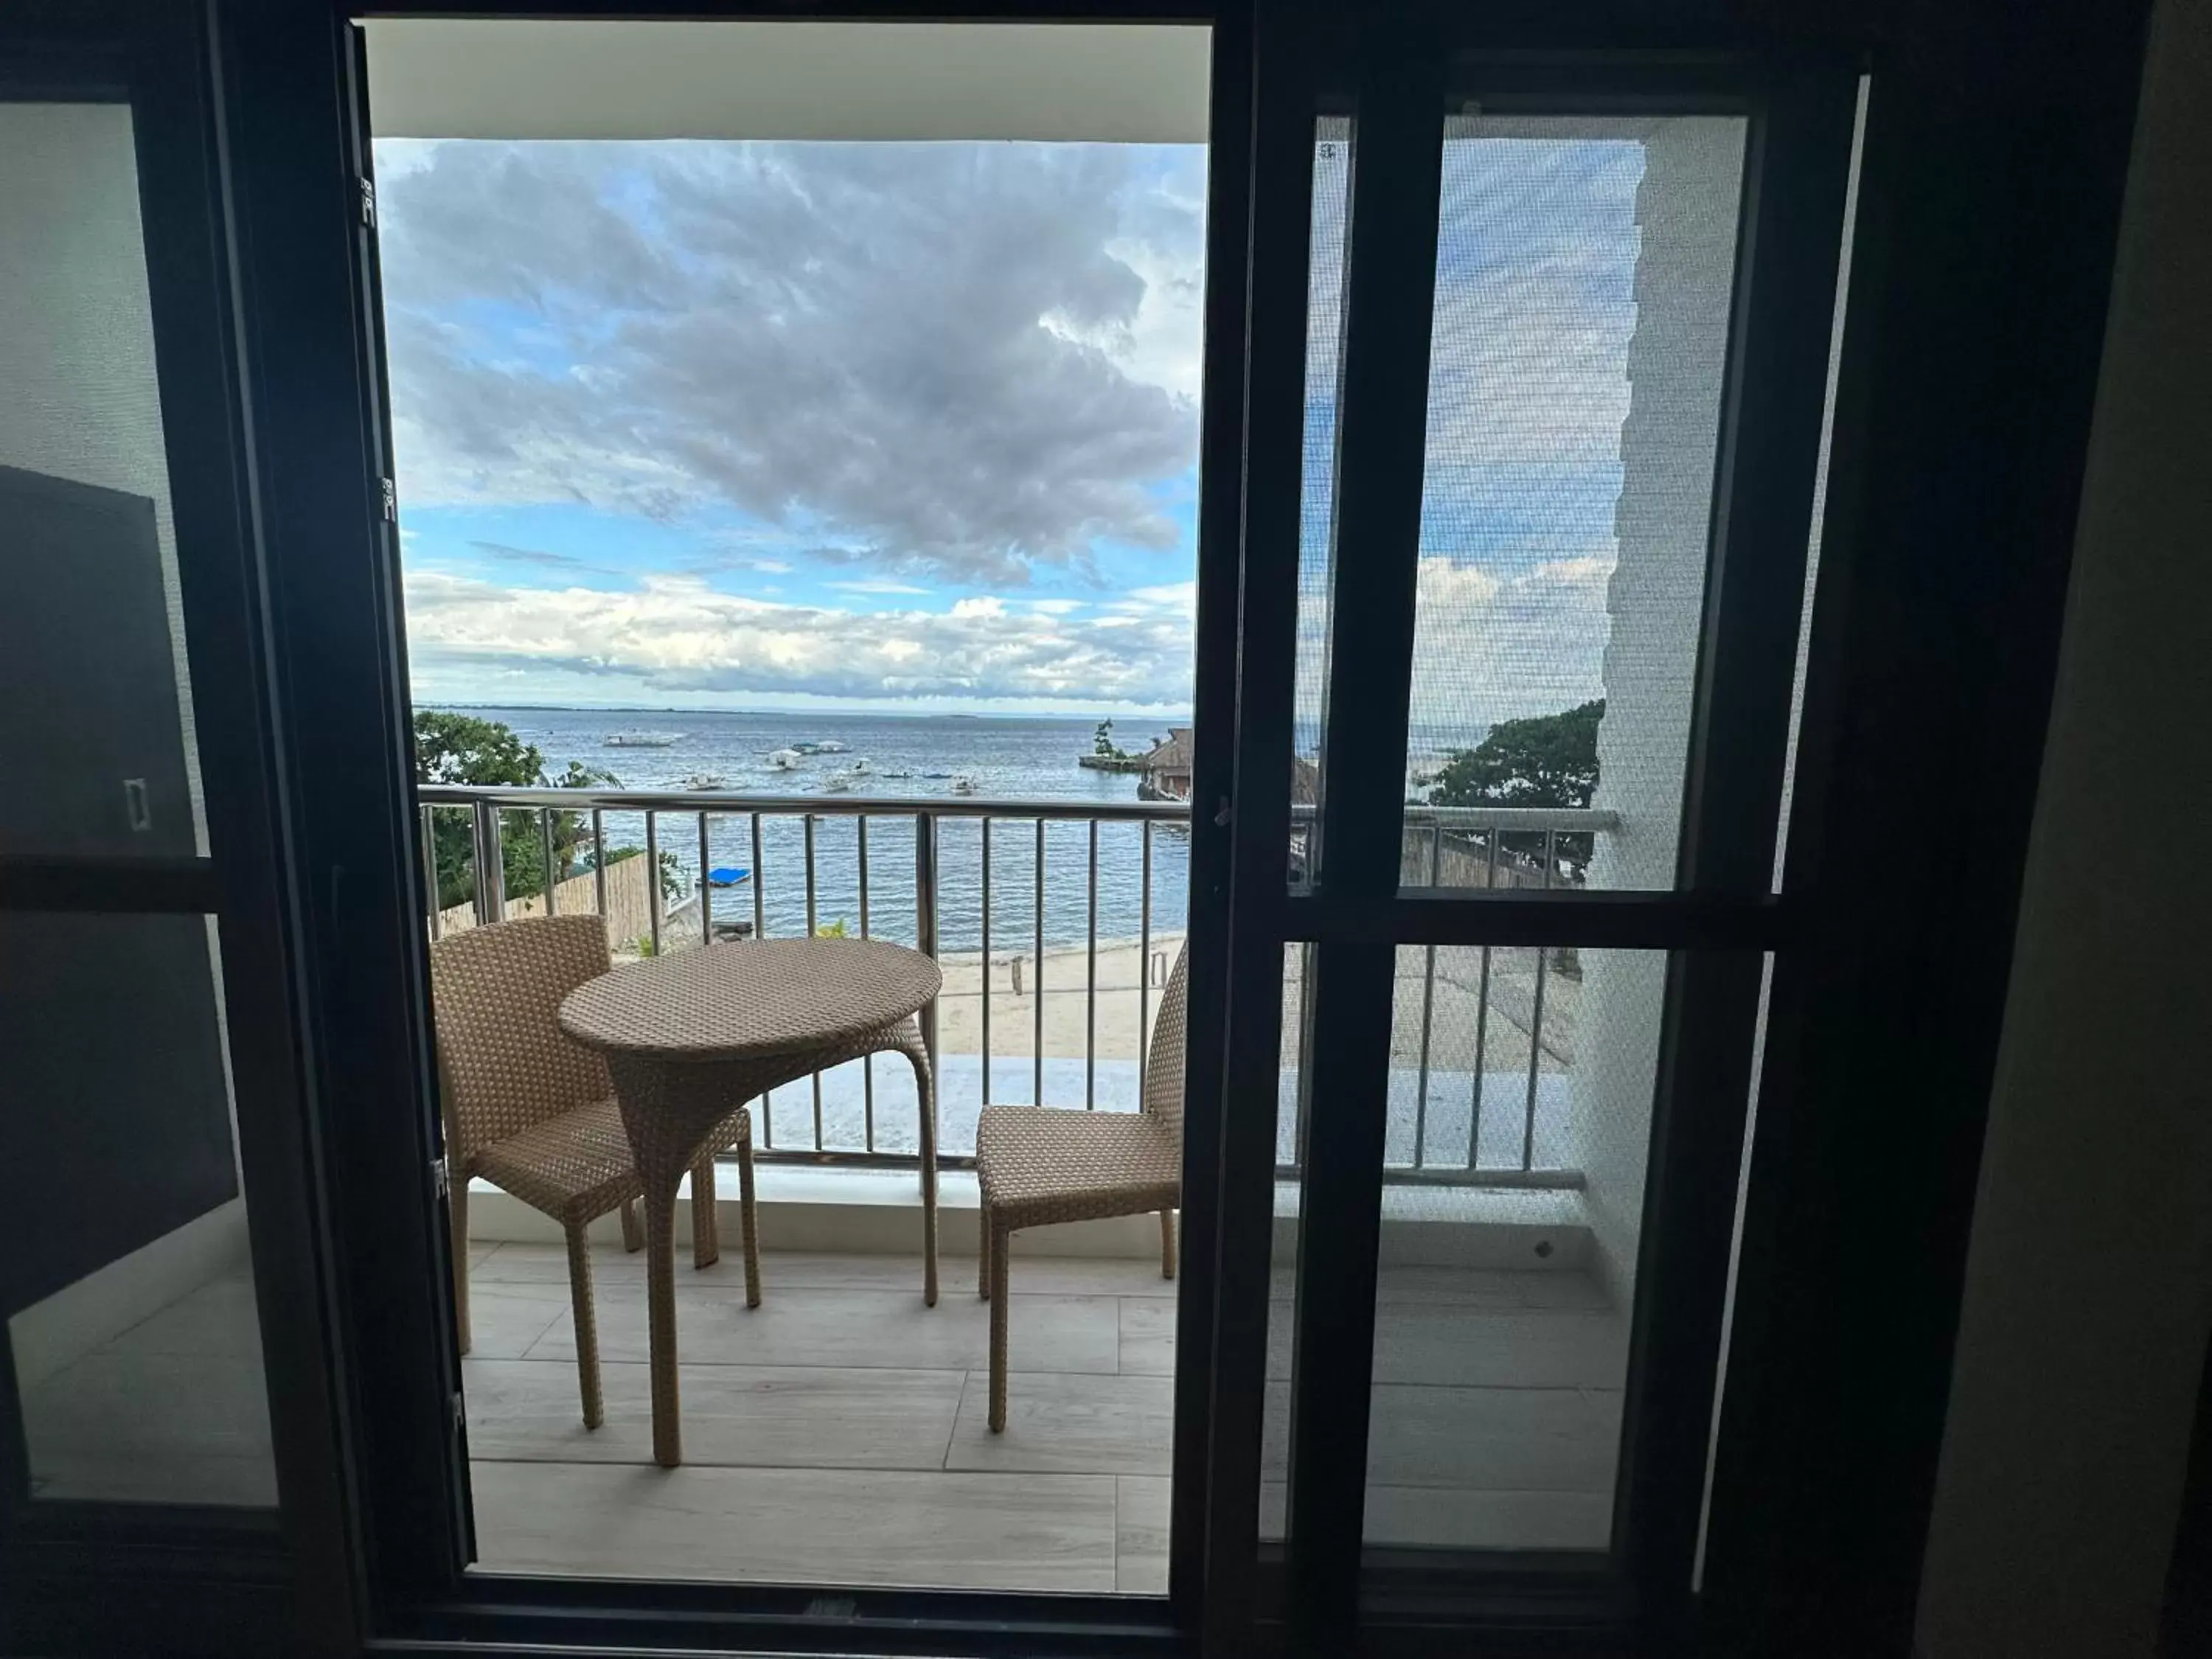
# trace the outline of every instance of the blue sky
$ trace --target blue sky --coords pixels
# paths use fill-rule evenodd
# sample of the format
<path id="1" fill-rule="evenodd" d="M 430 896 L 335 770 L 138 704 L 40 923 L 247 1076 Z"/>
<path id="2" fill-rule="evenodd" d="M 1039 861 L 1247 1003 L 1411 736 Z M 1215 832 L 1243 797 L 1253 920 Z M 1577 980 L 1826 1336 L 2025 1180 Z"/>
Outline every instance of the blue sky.
<path id="1" fill-rule="evenodd" d="M 1202 283 L 1204 152 L 1193 147 L 1002 143 L 501 143 L 384 141 L 377 155 L 411 667 L 423 701 L 1146 714 L 1182 710 L 1189 699 Z M 1632 301 L 1638 145 L 1457 137 L 1447 144 L 1414 696 L 1416 722 L 1476 723 L 1597 693 Z M 1343 220 L 1342 151 L 1317 157 L 1300 700 L 1316 708 L 1326 624 L 1327 499 Z"/>

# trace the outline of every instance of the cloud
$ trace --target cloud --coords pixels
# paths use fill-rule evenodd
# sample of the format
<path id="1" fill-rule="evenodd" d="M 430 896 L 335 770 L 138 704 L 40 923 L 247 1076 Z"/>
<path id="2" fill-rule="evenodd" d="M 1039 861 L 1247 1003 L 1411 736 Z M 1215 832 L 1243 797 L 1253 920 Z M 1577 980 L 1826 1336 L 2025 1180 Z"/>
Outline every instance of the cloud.
<path id="1" fill-rule="evenodd" d="M 406 499 L 422 505 L 570 503 L 672 520 L 734 509 L 886 570 L 1006 585 L 1026 580 L 1031 564 L 1079 567 L 1098 540 L 1164 549 L 1184 541 L 1154 489 L 1195 465 L 1202 223 L 1198 154 L 1101 144 L 385 142 L 395 161 L 379 205 L 398 461 Z"/>
<path id="2" fill-rule="evenodd" d="M 1547 562 L 1507 579 L 1446 555 L 1424 552 L 1419 563 L 1410 699 L 1413 744 L 1472 743 L 1498 719 L 1564 709 L 1602 693 L 1603 654 L 1610 630 L 1606 605 L 1613 560 L 1610 551 Z M 1309 592 L 1299 604 L 1297 665 L 1297 744 L 1309 753 L 1318 740 L 1330 645 L 1330 605 L 1325 593 Z"/>
<path id="3" fill-rule="evenodd" d="M 614 574 L 608 568 L 572 555 L 542 550 L 524 548 L 492 541 L 471 540 L 468 546 L 488 559 L 504 564 L 518 564 L 570 573 L 607 574 Z"/>
<path id="4" fill-rule="evenodd" d="M 736 693 L 799 693 L 879 700 L 961 698 L 1063 702 L 1079 707 L 1182 706 L 1189 696 L 1193 641 L 1188 623 L 1169 612 L 1117 618 L 1125 626 L 1106 632 L 979 598 L 963 601 L 950 612 L 909 611 L 860 614 L 720 592 L 696 576 L 652 576 L 634 591 L 507 588 L 469 576 L 418 570 L 405 585 L 410 662 L 429 680 L 538 673 L 591 676 L 606 683 L 610 697 Z"/>
<path id="5" fill-rule="evenodd" d="M 827 584 L 830 588 L 848 592 L 883 595 L 924 595 L 930 591 L 925 587 L 884 579 L 838 580 Z"/>

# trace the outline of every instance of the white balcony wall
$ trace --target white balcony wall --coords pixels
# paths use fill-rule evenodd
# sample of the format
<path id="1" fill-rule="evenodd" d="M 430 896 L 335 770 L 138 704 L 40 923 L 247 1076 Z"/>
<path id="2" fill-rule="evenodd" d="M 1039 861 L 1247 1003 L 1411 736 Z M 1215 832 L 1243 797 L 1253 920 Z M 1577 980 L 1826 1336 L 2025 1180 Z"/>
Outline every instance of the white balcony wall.
<path id="1" fill-rule="evenodd" d="M 1591 805 L 1619 814 L 1618 828 L 1596 838 L 1589 880 L 1592 889 L 1673 888 L 1704 586 L 1742 163 L 1742 125 L 1731 118 L 1656 121 L 1642 136 L 1646 165 L 1636 202 L 1640 241 L 1634 287 L 1638 316 L 1627 356 L 1632 395 L 1621 435 L 1623 482 L 1615 513 L 1617 562 L 1608 586 L 1609 634 L 1602 668 L 1607 708 L 1597 734 L 1601 779 Z M 1666 965 L 1664 952 L 1586 951 L 1569 1162 L 1583 1169 L 1596 1276 L 1624 1306 L 1634 1284 Z"/>

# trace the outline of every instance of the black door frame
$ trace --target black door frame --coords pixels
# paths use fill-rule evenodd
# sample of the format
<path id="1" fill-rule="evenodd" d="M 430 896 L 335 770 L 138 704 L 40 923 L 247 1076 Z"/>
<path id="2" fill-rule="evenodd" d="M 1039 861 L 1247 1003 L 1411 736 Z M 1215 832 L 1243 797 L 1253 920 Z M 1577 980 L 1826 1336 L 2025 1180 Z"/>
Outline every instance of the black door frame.
<path id="1" fill-rule="evenodd" d="M 303 1651 L 342 1651 L 357 1625 L 342 1468 L 333 1458 L 343 1408 L 331 1384 L 329 1279 L 310 1058 L 300 1036 L 301 991 L 264 597 L 234 330 L 234 266 L 222 216 L 222 165 L 207 19 L 196 9 L 135 0 L 13 8 L 0 23 L 0 101 L 122 103 L 131 110 L 162 429 L 209 848 L 205 856 L 152 860 L 0 856 L 0 910 L 212 916 L 219 931 L 223 1021 L 278 1495 L 273 1509 L 30 1499 L 12 1367 L 0 1343 L 0 1646 L 110 1639 L 156 1619 L 167 1640 L 215 1647 L 289 1641 Z"/>
<path id="2" fill-rule="evenodd" d="M 1748 4 L 1667 24 L 1638 4 L 1557 19 L 1509 4 L 1452 42 L 1588 73 L 1621 53 L 1765 50 L 1768 68 L 1875 55 L 1866 191 L 1845 360 L 1789 872 L 1796 918 L 1715 870 L 1711 898 L 1486 905 L 1487 937 L 1708 949 L 1740 997 L 1745 955 L 1779 947 L 1732 1351 L 1735 1385 L 1724 1402 L 1707 1555 L 1708 1635 L 1750 1652 L 1881 1652 L 1909 1626 L 1980 1124 L 2055 641 L 2139 57 L 2142 6 L 2087 26 L 2054 0 L 2034 8 L 1875 9 L 1848 25 L 1788 27 Z M 1240 61 L 1224 49 L 1245 8 L 1218 19 L 1215 108 L 1249 122 L 1251 172 L 1217 175 L 1208 249 L 1245 252 L 1242 295 L 1209 277 L 1208 386 L 1236 349 L 1251 426 L 1209 405 L 1203 443 L 1212 483 L 1234 465 L 1234 511 L 1208 488 L 1201 536 L 1242 532 L 1234 608 L 1218 565 L 1201 572 L 1200 704 L 1217 729 L 1233 695 L 1235 750 L 1200 749 L 1197 799 L 1226 804 L 1236 834 L 1194 845 L 1193 908 L 1227 899 L 1211 962 L 1194 914 L 1194 995 L 1212 981 L 1228 1020 L 1218 1056 L 1194 1060 L 1193 1182 L 1218 1160 L 1212 1296 L 1194 1261 L 1180 1324 L 1190 1388 L 1194 1334 L 1208 1338 L 1212 1444 L 1177 1449 L 1177 1473 L 1210 1468 L 1209 1488 L 1178 1487 L 1173 1589 L 1165 1613 L 1105 1599 L 889 1595 L 834 1626 L 805 1615 L 806 1593 L 477 1578 L 455 1590 L 450 1332 L 441 1329 L 443 1239 L 427 1170 L 435 1137 L 419 1016 L 421 957 L 394 580 L 374 479 L 341 17 L 320 3 L 209 0 L 219 28 L 227 224 L 236 250 L 255 523 L 276 641 L 268 672 L 300 915 L 299 1039 L 314 1062 L 310 1124 L 329 1146 L 319 1188 L 344 1240 L 323 1353 L 270 1362 L 278 1395 L 330 1370 L 360 1413 L 328 1426 L 339 1454 L 329 1492 L 298 1513 L 344 1541 L 367 1630 L 423 1643 L 690 1642 L 886 1650 L 1150 1646 L 1182 1640 L 1197 1619 L 1222 1652 L 1266 1637 L 1254 1513 L 1266 1265 L 1253 1272 L 1255 1100 L 1274 1097 L 1279 958 L 1255 986 L 1253 939 L 1452 941 L 1462 923 L 1432 901 L 1317 894 L 1293 913 L 1279 879 L 1290 700 L 1267 691 L 1282 661 L 1282 423 L 1304 392 L 1287 325 L 1304 313 L 1304 242 L 1312 91 L 1340 42 L 1306 29 L 1306 7 L 1259 0 Z M 1638 1632 L 1592 1599 L 1538 1596 L 1492 1601 L 1498 1650 L 1557 1651 L 1575 1631 L 1626 1647 Z M 1678 1285 L 1673 1334 L 1638 1313 L 1638 1352 L 1694 1353 L 1719 1318 L 1706 1235 L 1645 1270 Z M 1983 829 L 1982 856 L 1905 869 L 1869 904 L 1847 849 L 1892 842 L 1929 814 Z M 1851 1093 L 1893 1087 L 1941 1124 L 1922 1164 L 1900 1170 L 1848 1139 Z M 1655 1148 L 1654 1180 L 1717 1181 L 1724 1123 Z M 1896 752 L 1935 706 L 1969 763 Z M 1406 1641 L 1465 1642 L 1462 1607 L 1406 1627 Z M 1700 1389 L 1674 1361 L 1659 1419 L 1682 1422 Z M 1990 192 L 2010 187 L 2033 205 L 2033 231 L 2008 232 Z M 1687 1453 L 1653 1439 L 1652 1492 L 1680 1480 Z M 1323 1560 L 1344 1560 L 1341 1524 L 1317 1534 Z M 866 15 L 945 16 L 945 8 L 890 3 Z M 1035 16 L 1041 8 L 979 5 L 963 15 Z M 554 3 L 528 11 L 605 15 L 607 6 Z M 1911 974 L 1878 973 L 1903 939 Z M 1625 1508 L 1647 1467 L 1632 1446 Z"/>

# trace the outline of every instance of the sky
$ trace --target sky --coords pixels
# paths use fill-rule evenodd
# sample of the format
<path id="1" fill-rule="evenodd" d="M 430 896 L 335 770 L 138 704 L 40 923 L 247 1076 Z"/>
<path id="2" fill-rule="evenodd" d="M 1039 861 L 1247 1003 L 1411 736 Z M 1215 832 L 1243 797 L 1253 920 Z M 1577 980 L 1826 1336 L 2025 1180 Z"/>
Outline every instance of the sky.
<path id="1" fill-rule="evenodd" d="M 1017 143 L 496 142 L 379 140 L 380 252 L 412 674 L 422 702 L 1164 716 L 1191 697 L 1206 163 L 1200 147 Z M 1597 695 L 1631 330 L 1638 146 L 1457 138 L 1447 143 L 1416 639 L 1414 722 L 1470 725 Z M 1301 583 L 1301 717 L 1318 708 L 1329 580 L 1328 482 L 1344 238 L 1343 145 L 1317 148 Z"/>

